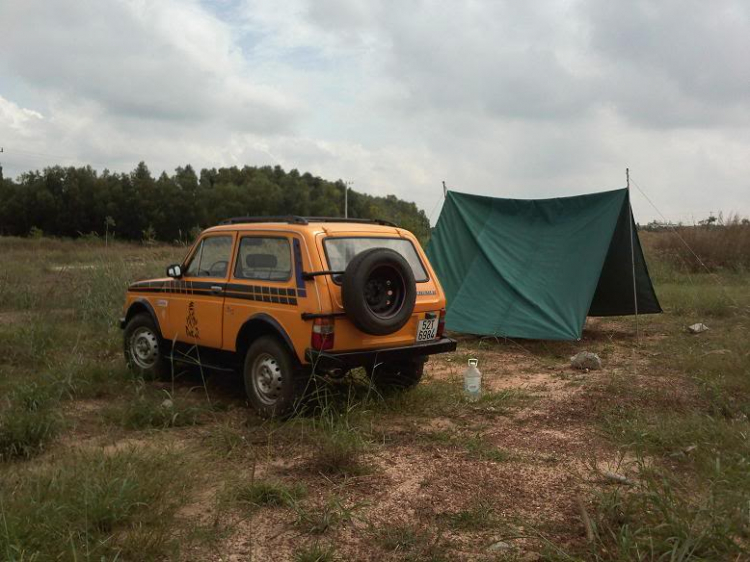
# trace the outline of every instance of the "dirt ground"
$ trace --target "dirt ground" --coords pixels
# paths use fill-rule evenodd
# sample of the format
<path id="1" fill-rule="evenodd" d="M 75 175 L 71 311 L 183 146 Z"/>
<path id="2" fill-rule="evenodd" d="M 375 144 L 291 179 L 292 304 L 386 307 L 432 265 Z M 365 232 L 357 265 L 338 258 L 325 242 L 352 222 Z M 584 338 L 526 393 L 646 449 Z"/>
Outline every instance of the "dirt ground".
<path id="1" fill-rule="evenodd" d="M 308 452 L 298 447 L 276 448 L 267 463 L 258 463 L 255 476 L 306 483 L 312 501 L 324 505 L 327 496 L 335 495 L 349 513 L 346 519 L 318 536 L 303 532 L 293 524 L 294 516 L 288 509 L 262 508 L 235 521 L 212 554 L 200 553 L 212 561 L 291 560 L 299 545 L 323 542 L 335 546 L 337 555 L 343 560 L 540 560 L 551 542 L 562 547 L 583 541 L 585 531 L 578 502 L 588 502 L 592 485 L 606 485 L 605 472 L 630 477 L 632 463 L 607 444 L 591 421 L 601 406 L 591 402 L 597 396 L 592 392 L 614 376 L 625 375 L 638 384 L 637 364 L 645 361 L 617 344 L 617 340 L 634 341 L 634 334 L 625 326 L 593 321 L 581 342 L 562 346 L 553 358 L 516 343 L 464 339 L 455 353 L 433 358 L 427 365 L 425 385 L 447 382 L 459 388 L 467 356 L 479 357 L 485 393 L 511 392 L 524 397 L 511 407 L 494 412 L 472 407 L 469 403 L 445 416 L 393 415 L 379 429 L 383 442 L 372 447 L 366 455 L 367 474 L 334 479 L 307 470 Z M 393 528 L 418 529 L 427 544 L 411 550 L 378 548 L 377 533 Z M 584 372 L 570 368 L 567 350 L 588 349 L 601 352 L 604 343 L 606 359 L 603 370 Z M 478 439 L 484 446 L 503 452 L 502 460 L 469 454 L 463 442 Z M 209 505 L 198 504 L 190 508 L 190 515 L 210 511 L 211 494 L 204 496 Z M 466 525 L 445 524 L 462 513 L 468 520 Z M 657 332 L 641 335 L 653 341 L 663 336 Z M 508 545 L 508 549 L 491 550 L 500 541 Z"/>

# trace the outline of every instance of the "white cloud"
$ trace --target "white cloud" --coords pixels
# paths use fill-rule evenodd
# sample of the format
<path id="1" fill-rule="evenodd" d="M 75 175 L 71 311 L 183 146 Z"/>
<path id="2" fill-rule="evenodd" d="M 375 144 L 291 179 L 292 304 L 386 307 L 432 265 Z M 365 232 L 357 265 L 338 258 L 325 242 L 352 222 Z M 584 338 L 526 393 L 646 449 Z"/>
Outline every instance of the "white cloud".
<path id="1" fill-rule="evenodd" d="M 78 103 L 82 99 L 94 102 L 110 116 L 125 119 L 225 124 L 237 130 L 273 133 L 288 130 L 303 106 L 299 100 L 253 77 L 234 41 L 231 28 L 194 3 L 169 0 L 156 2 L 128 1 L 66 0 L 50 3 L 39 0 L 26 0 L 0 4 L 0 21 L 15 22 L 3 35 L 1 46 L 4 52 L 0 66 L 19 79 L 70 103 Z"/>
<path id="2" fill-rule="evenodd" d="M 4 126 L 18 134 L 25 135 L 29 134 L 37 124 L 43 120 L 42 114 L 37 111 L 20 107 L 16 104 L 0 96 L 0 121 Z"/>

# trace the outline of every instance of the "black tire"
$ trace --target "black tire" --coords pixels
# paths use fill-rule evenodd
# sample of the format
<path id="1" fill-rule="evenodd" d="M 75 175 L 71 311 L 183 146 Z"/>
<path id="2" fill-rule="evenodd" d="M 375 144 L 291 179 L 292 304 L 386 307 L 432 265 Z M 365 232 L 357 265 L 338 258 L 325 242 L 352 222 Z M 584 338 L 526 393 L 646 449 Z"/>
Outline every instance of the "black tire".
<path id="1" fill-rule="evenodd" d="M 261 336 L 250 344 L 246 354 L 243 367 L 243 378 L 248 399 L 261 417 L 267 418 L 288 416 L 294 413 L 304 398 L 310 381 L 309 371 L 304 368 L 284 343 L 274 336 Z"/>
<path id="2" fill-rule="evenodd" d="M 164 352 L 165 347 L 158 327 L 150 315 L 146 313 L 138 313 L 129 320 L 124 331 L 124 352 L 126 363 L 132 371 L 147 379 L 169 379 L 171 375 L 171 365 Z"/>
<path id="3" fill-rule="evenodd" d="M 355 255 L 346 268 L 342 284 L 342 298 L 346 315 L 355 326 L 364 333 L 375 335 L 387 335 L 398 331 L 410 320 L 416 300 L 416 286 L 412 270 L 408 263 L 398 252 L 384 248 L 374 248 Z"/>
<path id="4" fill-rule="evenodd" d="M 410 360 L 399 362 L 382 363 L 368 369 L 368 374 L 373 385 L 379 390 L 383 392 L 389 392 L 406 390 L 415 387 L 420 381 L 424 371 L 424 366 L 427 360 L 424 356 Z"/>

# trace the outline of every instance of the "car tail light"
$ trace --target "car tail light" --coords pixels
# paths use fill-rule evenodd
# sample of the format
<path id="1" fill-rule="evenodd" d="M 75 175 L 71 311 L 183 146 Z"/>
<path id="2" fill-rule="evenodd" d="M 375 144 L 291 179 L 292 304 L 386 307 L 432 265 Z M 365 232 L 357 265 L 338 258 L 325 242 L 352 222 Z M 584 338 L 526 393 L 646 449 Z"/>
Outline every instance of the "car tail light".
<path id="1" fill-rule="evenodd" d="M 445 330 L 445 323 L 446 309 L 444 308 L 440 310 L 438 326 L 437 334 L 437 338 L 442 338 Z"/>
<path id="2" fill-rule="evenodd" d="M 319 351 L 332 349 L 334 345 L 334 318 L 316 318 L 313 323 L 311 342 L 312 348 Z"/>

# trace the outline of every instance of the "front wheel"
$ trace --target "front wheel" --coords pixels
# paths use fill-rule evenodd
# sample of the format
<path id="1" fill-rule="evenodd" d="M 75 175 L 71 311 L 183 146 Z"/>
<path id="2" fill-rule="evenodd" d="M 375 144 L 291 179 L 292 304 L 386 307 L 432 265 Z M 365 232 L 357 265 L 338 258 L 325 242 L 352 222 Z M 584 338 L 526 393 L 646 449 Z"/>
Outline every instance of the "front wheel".
<path id="1" fill-rule="evenodd" d="M 403 390 L 412 388 L 418 384 L 422 377 L 426 361 L 426 357 L 419 357 L 414 359 L 397 362 L 390 362 L 378 364 L 368 369 L 368 374 L 373 385 L 380 390 L 385 392 Z"/>
<path id="2" fill-rule="evenodd" d="M 127 365 L 131 370 L 148 379 L 167 378 L 171 372 L 169 361 L 165 358 L 160 333 L 153 320 L 148 314 L 141 313 L 133 316 L 127 324 L 124 331 L 124 353 Z"/>
<path id="3" fill-rule="evenodd" d="M 246 392 L 249 400 L 260 416 L 266 418 L 286 416 L 294 412 L 297 406 L 304 396 L 309 377 L 306 371 L 283 343 L 273 336 L 262 336 L 251 344 L 245 357 L 243 373 Z"/>

